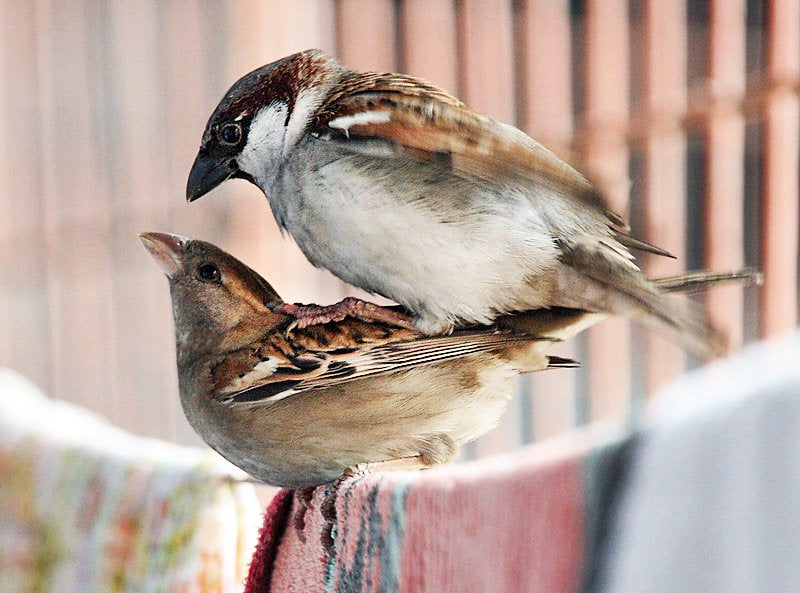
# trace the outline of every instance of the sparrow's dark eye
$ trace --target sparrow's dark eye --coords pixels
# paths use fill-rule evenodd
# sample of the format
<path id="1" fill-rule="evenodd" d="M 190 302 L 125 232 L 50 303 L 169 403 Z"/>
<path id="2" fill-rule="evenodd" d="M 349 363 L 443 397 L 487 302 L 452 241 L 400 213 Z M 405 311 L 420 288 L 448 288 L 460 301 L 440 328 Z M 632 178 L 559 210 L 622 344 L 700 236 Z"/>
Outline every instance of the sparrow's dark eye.
<path id="1" fill-rule="evenodd" d="M 196 270 L 198 279 L 204 282 L 218 282 L 221 277 L 220 269 L 215 264 L 207 263 L 199 265 Z"/>
<path id="2" fill-rule="evenodd" d="M 218 134 L 220 142 L 227 145 L 235 145 L 239 143 L 242 137 L 242 130 L 240 124 L 236 123 L 227 123 L 220 128 Z"/>

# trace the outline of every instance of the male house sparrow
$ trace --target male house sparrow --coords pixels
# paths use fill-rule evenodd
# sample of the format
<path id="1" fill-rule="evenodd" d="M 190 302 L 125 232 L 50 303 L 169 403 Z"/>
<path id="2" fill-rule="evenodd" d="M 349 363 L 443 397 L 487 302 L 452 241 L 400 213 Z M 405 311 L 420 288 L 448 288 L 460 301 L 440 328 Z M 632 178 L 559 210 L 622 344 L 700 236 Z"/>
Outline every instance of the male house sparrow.
<path id="1" fill-rule="evenodd" d="M 476 112 L 442 90 L 422 80 L 401 74 L 358 72 L 345 67 L 319 50 L 308 50 L 284 58 L 249 73 L 234 84 L 211 115 L 188 180 L 187 199 L 196 200 L 230 177 L 247 178 L 265 193 L 278 224 L 292 235 L 309 260 L 353 285 L 395 300 L 413 315 L 413 326 L 426 335 L 446 333 L 456 325 L 492 322 L 499 314 L 551 307 L 565 307 L 633 316 L 645 325 L 668 334 L 694 353 L 707 358 L 723 349 L 723 341 L 697 306 L 670 299 L 634 265 L 629 247 L 669 255 L 629 236 L 627 222 L 607 208 L 601 196 L 586 178 L 521 131 Z M 304 325 L 341 317 L 359 306 L 352 300 L 327 309 L 283 307 Z"/>
<path id="2" fill-rule="evenodd" d="M 335 480 L 347 469 L 364 463 L 384 468 L 423 467 L 452 460 L 460 445 L 487 432 L 496 424 L 515 388 L 515 374 L 558 366 L 574 366 L 574 361 L 545 356 L 542 351 L 554 340 L 565 339 L 604 316 L 563 309 L 541 310 L 505 319 L 507 328 L 486 327 L 430 338 L 410 329 L 350 318 L 288 331 L 294 317 L 274 311 L 284 303 L 269 284 L 250 268 L 213 245 L 162 233 L 143 233 L 140 238 L 169 279 L 175 323 L 180 394 L 183 408 L 191 425 L 212 448 L 255 477 L 276 486 L 309 487 Z M 709 276 L 702 274 L 665 281 L 670 290 L 697 288 L 736 277 L 732 275 Z"/>

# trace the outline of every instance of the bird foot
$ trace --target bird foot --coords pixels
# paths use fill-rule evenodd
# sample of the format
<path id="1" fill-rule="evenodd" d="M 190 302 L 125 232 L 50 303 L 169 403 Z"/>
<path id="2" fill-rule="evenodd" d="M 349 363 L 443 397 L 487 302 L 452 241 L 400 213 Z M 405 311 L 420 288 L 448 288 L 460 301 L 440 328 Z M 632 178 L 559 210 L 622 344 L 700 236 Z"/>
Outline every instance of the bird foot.
<path id="1" fill-rule="evenodd" d="M 341 478 L 326 488 L 325 495 L 320 505 L 320 513 L 323 520 L 322 529 L 320 535 L 320 541 L 327 555 L 332 558 L 336 556 L 334 531 L 336 527 L 337 514 L 336 507 L 336 500 L 338 496 L 338 488 Z"/>
<path id="2" fill-rule="evenodd" d="M 369 463 L 360 463 L 347 468 L 336 480 L 327 486 L 325 495 L 320 505 L 320 511 L 323 521 L 323 527 L 321 533 L 321 542 L 324 549 L 330 557 L 335 557 L 335 531 L 337 518 L 336 503 L 341 486 L 350 479 L 363 477 L 373 471 L 396 471 L 425 469 L 431 466 L 424 461 L 422 454 L 417 456 L 405 457 Z"/>
<path id="3" fill-rule="evenodd" d="M 306 515 L 312 504 L 312 500 L 315 488 L 302 488 L 294 491 L 294 495 L 295 499 L 299 504 L 295 513 L 293 522 L 295 530 L 301 542 L 305 543 L 305 536 L 304 532 L 306 524 Z"/>
<path id="4" fill-rule="evenodd" d="M 320 512 L 323 519 L 323 528 L 321 534 L 321 543 L 329 556 L 335 557 L 335 544 L 334 531 L 336 524 L 336 500 L 338 496 L 341 485 L 352 478 L 363 477 L 369 473 L 371 464 L 367 463 L 361 463 L 347 468 L 335 481 L 328 485 L 325 495 L 320 505 Z"/>
<path id="5" fill-rule="evenodd" d="M 382 323 L 411 330 L 415 329 L 412 319 L 406 314 L 352 297 L 347 297 L 338 303 L 326 306 L 283 303 L 274 309 L 274 312 L 288 315 L 294 317 L 294 321 L 287 327 L 287 333 L 296 328 L 300 329 L 315 325 L 319 325 L 339 321 L 349 317 L 370 323 Z"/>

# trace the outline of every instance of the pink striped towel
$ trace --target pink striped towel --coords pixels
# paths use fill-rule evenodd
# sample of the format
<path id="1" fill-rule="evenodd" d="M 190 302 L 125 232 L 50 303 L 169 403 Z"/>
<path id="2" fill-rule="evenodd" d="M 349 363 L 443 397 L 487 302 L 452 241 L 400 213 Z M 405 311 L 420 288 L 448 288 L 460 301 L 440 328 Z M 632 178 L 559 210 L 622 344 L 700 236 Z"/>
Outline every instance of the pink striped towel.
<path id="1" fill-rule="evenodd" d="M 250 567 L 245 593 L 311 592 L 396 593 L 457 591 L 461 593 L 519 593 L 528 591 L 562 593 L 578 591 L 590 581 L 594 562 L 592 542 L 603 532 L 603 513 L 597 513 L 596 503 L 604 501 L 610 485 L 620 477 L 618 460 L 626 458 L 624 441 L 593 429 L 575 432 L 549 442 L 475 462 L 415 473 L 375 474 L 348 480 L 336 492 L 332 555 L 321 542 L 326 528 L 320 509 L 329 489 L 322 486 L 315 491 L 301 530 L 295 520 L 301 504 L 288 489 L 279 492 L 268 509 L 259 542 Z"/>

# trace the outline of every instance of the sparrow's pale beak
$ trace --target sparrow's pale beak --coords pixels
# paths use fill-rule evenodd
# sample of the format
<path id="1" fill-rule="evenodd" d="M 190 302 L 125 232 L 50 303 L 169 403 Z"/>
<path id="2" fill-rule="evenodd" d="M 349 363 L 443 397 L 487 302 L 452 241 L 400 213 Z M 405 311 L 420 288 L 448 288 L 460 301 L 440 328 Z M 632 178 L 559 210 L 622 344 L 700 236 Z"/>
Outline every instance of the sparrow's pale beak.
<path id="1" fill-rule="evenodd" d="M 162 271 L 170 278 L 183 266 L 184 256 L 184 249 L 189 239 L 176 235 L 157 232 L 147 232 L 138 234 L 145 247 L 151 254 Z"/>
<path id="2" fill-rule="evenodd" d="M 221 158 L 205 155 L 201 152 L 197 156 L 194 162 L 189 175 L 186 192 L 187 201 L 191 202 L 201 197 L 234 175 L 238 170 L 238 166 L 234 158 L 228 157 Z"/>

